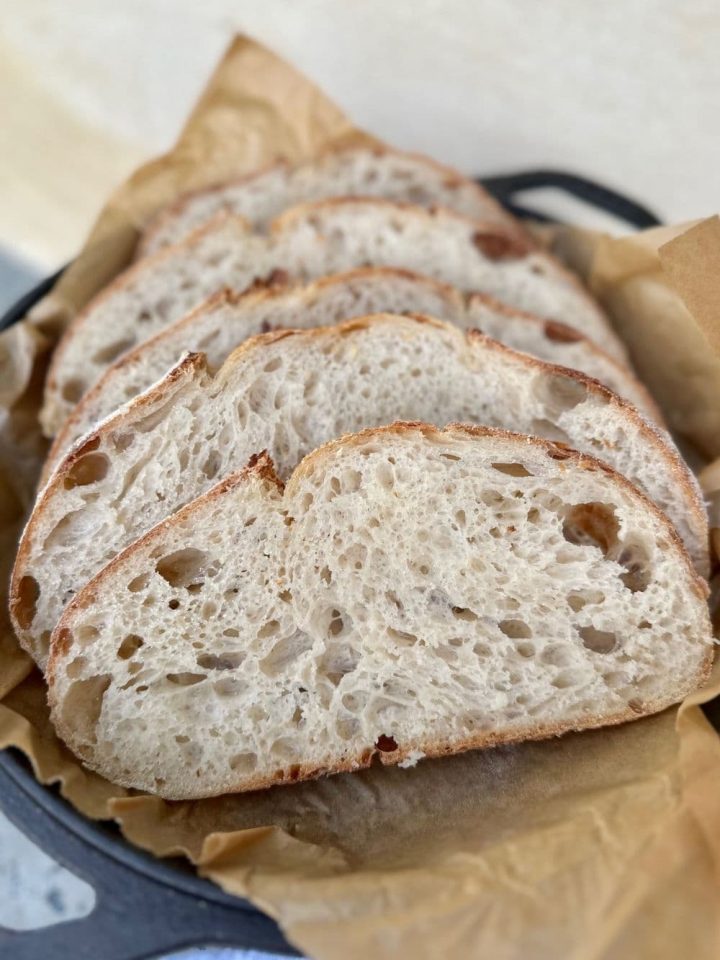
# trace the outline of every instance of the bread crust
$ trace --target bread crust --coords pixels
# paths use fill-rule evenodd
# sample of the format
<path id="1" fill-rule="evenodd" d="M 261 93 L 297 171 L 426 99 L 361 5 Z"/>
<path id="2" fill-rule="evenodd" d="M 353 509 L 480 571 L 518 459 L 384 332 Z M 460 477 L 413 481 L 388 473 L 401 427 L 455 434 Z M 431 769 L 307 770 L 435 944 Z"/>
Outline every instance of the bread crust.
<path id="1" fill-rule="evenodd" d="M 503 438 L 545 450 L 552 458 L 576 465 L 582 469 L 604 473 L 643 502 L 683 556 L 694 592 L 703 601 L 707 595 L 707 585 L 697 574 L 672 525 L 661 511 L 629 481 L 603 462 L 556 442 L 481 426 L 454 423 L 443 429 L 417 421 L 399 421 L 391 425 L 369 429 L 330 441 L 306 456 L 296 468 L 285 486 L 275 472 L 272 460 L 266 450 L 254 457 L 244 469 L 227 477 L 205 494 L 185 506 L 170 518 L 158 524 L 116 557 L 70 602 L 52 636 L 50 660 L 48 664 L 49 698 L 53 721 L 59 734 L 90 768 L 101 770 L 87 753 L 82 756 L 69 728 L 63 721 L 54 686 L 59 660 L 68 656 L 72 645 L 69 624 L 76 612 L 92 606 L 98 590 L 128 558 L 163 536 L 167 529 L 180 524 L 206 503 L 219 499 L 229 490 L 254 478 L 266 482 L 281 493 L 285 490 L 292 496 L 294 487 L 315 465 L 341 448 L 352 448 L 379 437 L 420 432 L 425 439 L 439 443 L 454 437 Z M 599 714 L 572 721 L 543 724 L 536 723 L 502 731 L 485 732 L 451 741 L 429 736 L 406 742 L 394 750 L 383 750 L 377 743 L 341 760 L 331 757 L 319 764 L 294 764 L 265 776 L 227 778 L 220 788 L 210 791 L 157 791 L 166 799 L 189 799 L 256 790 L 369 767 L 377 757 L 384 766 L 396 765 L 421 753 L 426 758 L 434 758 L 524 741 L 549 739 L 567 733 L 620 724 L 659 712 L 676 702 L 676 698 L 668 697 L 631 706 L 607 716 Z M 709 648 L 690 684 L 694 690 L 708 680 L 713 662 L 713 648 Z M 121 778 L 116 781 L 122 786 L 133 787 L 133 783 Z"/>
<path id="2" fill-rule="evenodd" d="M 135 278 L 163 262 L 174 254 L 176 247 L 168 247 L 147 258 L 143 261 L 132 264 L 117 276 L 88 302 L 82 310 L 71 320 L 54 350 L 47 373 L 44 396 L 45 400 L 40 413 L 40 422 L 48 437 L 53 434 L 52 423 L 53 416 L 52 405 L 49 399 L 58 391 L 58 372 L 62 364 L 64 354 L 77 333 L 87 322 L 89 317 L 98 306 L 107 300 L 117 291 L 130 285 Z M 201 227 L 191 233 L 178 247 L 190 247 L 206 234 L 213 233 L 222 223 L 231 222 L 237 225 L 238 231 L 246 234 L 250 233 L 248 223 L 241 217 L 220 213 Z"/>
<path id="3" fill-rule="evenodd" d="M 361 153 L 369 154 L 381 158 L 399 158 L 422 164 L 442 177 L 445 186 L 452 188 L 463 187 L 473 192 L 482 204 L 494 210 L 499 223 L 504 223 L 507 228 L 530 244 L 530 237 L 518 221 L 508 213 L 492 195 L 474 181 L 464 176 L 457 170 L 419 153 L 400 151 L 380 146 L 359 147 L 345 144 L 325 149 L 318 154 L 312 165 L 321 167 L 327 161 L 337 157 Z M 279 159 L 247 174 L 217 182 L 207 187 L 195 189 L 182 194 L 152 217 L 141 235 L 135 255 L 135 260 L 144 257 L 160 232 L 198 197 L 216 194 L 230 188 L 249 184 L 264 177 L 273 172 L 290 172 L 294 167 L 287 160 Z"/>

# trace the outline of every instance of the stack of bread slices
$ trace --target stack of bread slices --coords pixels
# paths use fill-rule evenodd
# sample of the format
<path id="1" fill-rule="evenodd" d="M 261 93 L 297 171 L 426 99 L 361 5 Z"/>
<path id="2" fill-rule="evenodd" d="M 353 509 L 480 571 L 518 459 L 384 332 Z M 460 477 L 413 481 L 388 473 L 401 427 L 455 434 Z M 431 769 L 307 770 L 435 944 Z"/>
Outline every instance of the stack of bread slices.
<path id="1" fill-rule="evenodd" d="M 19 639 L 46 675 L 54 725 L 83 762 L 115 782 L 179 800 L 253 789 L 381 762 L 411 765 L 423 757 L 618 723 L 664 709 L 693 691 L 707 677 L 713 648 L 707 608 L 708 530 L 700 491 L 607 317 L 582 286 L 478 185 L 426 159 L 385 149 L 338 150 L 297 168 L 285 164 L 181 198 L 148 224 L 133 265 L 91 301 L 65 332 L 49 369 L 41 424 L 53 441 L 36 502 L 20 543 L 11 586 L 11 612 Z"/>

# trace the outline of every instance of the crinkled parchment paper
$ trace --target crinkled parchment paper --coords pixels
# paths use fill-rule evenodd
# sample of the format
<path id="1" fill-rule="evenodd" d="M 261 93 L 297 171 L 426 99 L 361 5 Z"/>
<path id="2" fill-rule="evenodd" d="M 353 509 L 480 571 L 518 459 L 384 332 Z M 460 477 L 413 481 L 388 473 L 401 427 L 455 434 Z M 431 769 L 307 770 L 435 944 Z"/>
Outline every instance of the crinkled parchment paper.
<path id="1" fill-rule="evenodd" d="M 224 889 L 249 898 L 278 920 L 289 940 L 314 957 L 341 960 L 376 958 L 522 960 L 718 959 L 720 947 L 720 740 L 698 705 L 720 691 L 720 671 L 708 690 L 689 699 L 681 708 L 617 728 L 420 763 L 414 770 L 377 769 L 257 793 L 190 803 L 169 803 L 147 796 L 131 796 L 83 769 L 56 739 L 48 723 L 43 684 L 11 636 L 3 599 L 0 630 L 0 743 L 24 750 L 43 782 L 60 782 L 63 793 L 90 818 L 115 817 L 131 841 L 159 855 L 183 852 Z M 57 331 L 82 304 L 129 260 L 139 227 L 155 209 L 183 190 L 249 170 L 282 155 L 297 160 L 340 140 L 363 137 L 324 95 L 286 64 L 249 40 L 238 37 L 217 70 L 173 152 L 143 167 L 110 198 L 80 257 L 30 319 L 0 337 L 0 554 L 3 586 L 43 452 L 36 421 L 44 363 Z M 563 230 L 557 246 L 584 271 L 597 295 L 605 302 L 676 431 L 708 462 L 720 454 L 720 291 L 720 224 L 712 219 L 687 230 L 653 231 L 620 240 Z M 720 512 L 720 465 L 708 466 L 703 476 Z"/>

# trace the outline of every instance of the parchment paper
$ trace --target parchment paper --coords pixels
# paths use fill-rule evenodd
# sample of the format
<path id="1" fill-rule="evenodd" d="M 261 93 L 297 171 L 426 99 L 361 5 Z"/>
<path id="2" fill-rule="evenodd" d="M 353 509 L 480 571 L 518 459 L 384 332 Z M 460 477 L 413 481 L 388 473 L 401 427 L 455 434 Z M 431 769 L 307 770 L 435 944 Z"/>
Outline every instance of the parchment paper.
<path id="1" fill-rule="evenodd" d="M 314 957 L 332 960 L 378 958 L 520 960 L 717 959 L 720 948 L 720 740 L 698 705 L 720 692 L 720 670 L 707 690 L 672 711 L 617 728 L 422 763 L 410 770 L 380 768 L 252 794 L 191 803 L 169 803 L 147 796 L 133 796 L 83 769 L 58 741 L 48 723 L 43 682 L 11 636 L 3 599 L 0 617 L 0 746 L 15 745 L 25 752 L 42 782 L 60 782 L 64 795 L 90 818 L 115 817 L 130 840 L 160 856 L 184 852 L 205 875 L 276 917 L 290 941 Z M 364 137 L 315 86 L 266 50 L 241 36 L 231 46 L 172 152 L 142 168 L 111 197 L 78 260 L 27 322 L 0 337 L 0 551 L 3 586 L 44 451 L 36 420 L 44 366 L 55 335 L 79 307 L 129 260 L 140 226 L 155 209 L 184 189 L 249 170 L 277 156 L 304 158 L 339 140 Z M 678 431 L 706 457 L 720 456 L 717 268 L 720 240 L 717 221 L 707 221 L 673 238 L 656 230 L 620 241 L 567 229 L 557 239 L 558 249 L 584 271 L 632 348 L 635 360 Z M 716 462 L 703 475 L 717 508 L 720 466 Z"/>

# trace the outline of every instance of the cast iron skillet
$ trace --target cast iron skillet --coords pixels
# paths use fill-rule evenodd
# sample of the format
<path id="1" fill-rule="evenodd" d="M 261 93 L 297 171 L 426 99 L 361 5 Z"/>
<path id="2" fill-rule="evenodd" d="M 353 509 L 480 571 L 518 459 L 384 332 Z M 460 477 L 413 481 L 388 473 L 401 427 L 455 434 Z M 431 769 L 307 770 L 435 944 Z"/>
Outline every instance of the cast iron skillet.
<path id="1" fill-rule="evenodd" d="M 59 794 L 56 788 L 42 786 L 35 779 L 25 758 L 18 751 L 0 751 L 0 808 L 23 832 L 52 858 L 91 884 L 97 894 L 94 909 L 87 917 L 28 932 L 16 932 L 0 928 L 0 957 L 19 960 L 142 960 L 194 946 L 222 945 L 292 956 L 299 956 L 284 938 L 276 924 L 247 901 L 224 894 L 217 886 L 200 878 L 182 858 L 158 860 L 124 841 L 115 824 L 93 822 L 79 814 Z M 513 201 L 518 193 L 540 189 L 558 189 L 639 229 L 658 225 L 660 221 L 645 207 L 590 180 L 560 172 L 540 170 L 481 179 L 482 184 L 516 215 L 546 221 L 550 218 Z M 20 300 L 0 319 L 0 330 L 14 324 L 51 289 L 59 273 L 43 281 Z"/>

